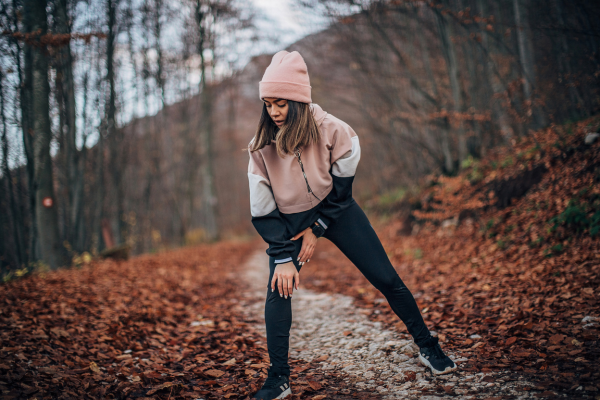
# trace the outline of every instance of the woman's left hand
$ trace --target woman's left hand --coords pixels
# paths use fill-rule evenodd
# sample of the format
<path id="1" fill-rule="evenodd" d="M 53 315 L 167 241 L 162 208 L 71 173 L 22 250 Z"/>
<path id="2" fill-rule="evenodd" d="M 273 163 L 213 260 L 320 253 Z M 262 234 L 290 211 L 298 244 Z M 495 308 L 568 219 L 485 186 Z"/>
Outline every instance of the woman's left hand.
<path id="1" fill-rule="evenodd" d="M 313 234 L 311 227 L 309 227 L 304 230 L 293 237 L 291 240 L 296 240 L 301 237 L 304 236 L 302 243 L 302 247 L 297 260 L 301 265 L 309 261 L 313 254 L 316 244 L 318 238 Z"/>

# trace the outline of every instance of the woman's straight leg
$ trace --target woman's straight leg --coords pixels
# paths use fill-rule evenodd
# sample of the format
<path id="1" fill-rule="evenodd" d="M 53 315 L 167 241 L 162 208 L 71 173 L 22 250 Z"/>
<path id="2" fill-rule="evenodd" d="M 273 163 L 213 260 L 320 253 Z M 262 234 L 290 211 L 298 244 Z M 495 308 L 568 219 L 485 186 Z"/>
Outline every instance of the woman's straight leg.
<path id="1" fill-rule="evenodd" d="M 265 318 L 267 337 L 267 344 L 270 361 L 274 370 L 280 371 L 281 374 L 290 375 L 290 367 L 288 363 L 289 345 L 289 339 L 292 320 L 291 296 L 287 298 L 280 296 L 277 286 L 273 292 L 271 288 L 271 281 L 273 277 L 276 266 L 273 257 L 269 257 L 269 262 L 270 272 L 265 307 Z M 294 241 L 296 247 L 292 256 L 293 262 L 297 270 L 300 271 L 301 267 L 296 259 L 300 252 L 303 238 Z"/>
<path id="2" fill-rule="evenodd" d="M 335 244 L 361 272 L 386 298 L 392 309 L 405 324 L 409 332 L 413 337 L 417 345 L 421 346 L 430 338 L 430 333 L 423 320 L 422 316 L 414 298 L 393 267 L 382 244 L 364 212 L 357 203 L 353 200 L 351 205 L 328 227 L 324 236 Z"/>

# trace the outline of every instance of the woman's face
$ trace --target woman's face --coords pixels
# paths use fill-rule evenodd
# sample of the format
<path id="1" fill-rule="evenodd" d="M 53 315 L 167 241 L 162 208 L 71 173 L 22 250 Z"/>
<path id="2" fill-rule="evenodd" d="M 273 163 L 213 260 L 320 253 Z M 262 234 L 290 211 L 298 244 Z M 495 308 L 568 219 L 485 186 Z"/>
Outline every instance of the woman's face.
<path id="1" fill-rule="evenodd" d="M 275 124 L 279 127 L 285 123 L 287 117 L 288 109 L 288 102 L 286 99 L 270 98 L 267 97 L 263 99 L 267 110 Z"/>

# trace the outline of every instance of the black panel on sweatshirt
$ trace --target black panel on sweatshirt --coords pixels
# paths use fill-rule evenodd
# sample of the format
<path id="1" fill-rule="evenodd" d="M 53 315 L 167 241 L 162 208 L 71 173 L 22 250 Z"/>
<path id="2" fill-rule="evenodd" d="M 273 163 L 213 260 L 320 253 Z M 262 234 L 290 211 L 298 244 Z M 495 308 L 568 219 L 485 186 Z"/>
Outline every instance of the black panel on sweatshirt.
<path id="1" fill-rule="evenodd" d="M 269 246 L 266 252 L 269 256 L 279 260 L 289 259 L 294 251 L 294 243 L 290 240 L 293 236 L 307 228 L 320 218 L 329 227 L 353 201 L 352 194 L 352 184 L 355 176 L 342 178 L 332 175 L 333 181 L 333 187 L 329 194 L 316 206 L 311 209 L 302 212 L 290 214 L 280 213 L 277 208 L 266 216 L 252 217 L 252 223 L 257 231 Z"/>

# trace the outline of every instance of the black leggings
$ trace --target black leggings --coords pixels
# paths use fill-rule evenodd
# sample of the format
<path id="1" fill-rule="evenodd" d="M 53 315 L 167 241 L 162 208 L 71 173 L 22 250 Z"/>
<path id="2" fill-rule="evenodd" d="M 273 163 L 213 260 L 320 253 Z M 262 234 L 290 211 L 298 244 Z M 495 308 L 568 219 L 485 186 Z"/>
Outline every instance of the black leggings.
<path id="1" fill-rule="evenodd" d="M 336 221 L 331 223 L 324 236 L 336 245 L 349 260 L 356 266 L 372 285 L 382 292 L 393 310 L 404 323 L 418 346 L 422 345 L 430 336 L 414 298 L 393 267 L 377 235 L 364 212 L 353 199 L 352 204 L 345 210 Z M 290 369 L 288 362 L 289 336 L 292 320 L 291 298 L 281 297 L 276 286 L 275 291 L 271 292 L 271 283 L 276 265 L 273 257 L 270 257 L 270 272 L 265 309 L 265 316 L 268 350 L 272 368 L 282 373 L 289 375 Z M 299 272 L 301 267 L 296 259 L 301 249 L 302 240 L 297 240 L 295 250 L 292 256 L 294 264 Z"/>

